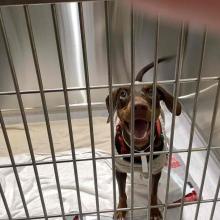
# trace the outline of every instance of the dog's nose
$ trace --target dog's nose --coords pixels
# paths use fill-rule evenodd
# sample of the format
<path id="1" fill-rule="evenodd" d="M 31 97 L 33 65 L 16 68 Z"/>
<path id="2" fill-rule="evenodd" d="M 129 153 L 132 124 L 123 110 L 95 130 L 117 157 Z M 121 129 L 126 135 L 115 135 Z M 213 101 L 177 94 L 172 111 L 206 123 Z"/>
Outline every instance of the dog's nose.
<path id="1" fill-rule="evenodd" d="M 134 108 L 135 112 L 147 111 L 147 109 L 148 109 L 146 105 L 138 104 L 136 104 Z"/>

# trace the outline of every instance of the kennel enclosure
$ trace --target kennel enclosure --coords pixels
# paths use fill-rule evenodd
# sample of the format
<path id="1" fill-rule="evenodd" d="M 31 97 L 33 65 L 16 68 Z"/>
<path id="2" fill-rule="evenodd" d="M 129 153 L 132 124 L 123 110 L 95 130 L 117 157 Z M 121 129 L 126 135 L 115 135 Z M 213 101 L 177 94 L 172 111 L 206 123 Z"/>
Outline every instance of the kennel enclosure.
<path id="1" fill-rule="evenodd" d="M 178 132 L 177 120 L 174 114 L 167 122 L 170 126 L 170 148 L 164 153 L 185 155 L 185 171 L 182 195 L 185 195 L 189 173 L 196 179 L 196 169 L 201 169 L 201 174 L 198 178 L 198 201 L 190 202 L 179 201 L 180 208 L 179 219 L 184 219 L 184 210 L 194 204 L 194 215 L 191 219 L 202 219 L 200 205 L 209 204 L 211 208 L 208 219 L 218 219 L 216 212 L 219 199 L 219 137 L 218 133 L 219 127 L 218 107 L 219 95 L 219 53 L 220 43 L 219 39 L 203 27 L 195 31 L 193 26 L 184 22 L 176 26 L 168 23 L 165 19 L 157 17 L 153 18 L 136 11 L 131 7 L 119 1 L 81 1 L 77 2 L 33 1 L 17 1 L 0 1 L 0 24 L 1 28 L 0 41 L 1 52 L 0 65 L 1 71 L 0 90 L 0 100 L 1 106 L 0 117 L 2 133 L 0 155 L 3 162 L 0 166 L 5 172 L 11 170 L 14 176 L 19 198 L 23 208 L 23 212 L 14 212 L 13 203 L 6 189 L 7 181 L 3 184 L 4 175 L 0 177 L 1 182 L 0 189 L 3 214 L 1 219 L 37 219 L 62 218 L 78 215 L 81 219 L 85 216 L 96 215 L 95 219 L 102 219 L 104 213 L 114 213 L 117 208 L 117 202 L 116 183 L 114 179 L 114 122 L 113 112 L 111 108 L 111 124 L 106 129 L 107 135 L 98 130 L 102 136 L 95 135 L 96 127 L 106 128 L 103 124 L 105 119 L 93 119 L 98 116 L 106 119 L 105 98 L 115 88 L 125 85 L 129 85 L 133 88 L 154 82 L 154 98 L 156 89 L 156 83 L 163 86 L 175 95 L 175 104 L 178 98 L 182 102 L 185 115 L 190 121 L 185 133 Z M 100 208 L 100 185 L 97 164 L 102 160 L 107 160 L 111 162 L 112 192 L 112 207 L 107 209 Z M 95 210 L 84 211 L 82 196 L 82 182 L 78 176 L 86 170 L 79 169 L 79 163 L 91 161 Z M 74 176 L 74 183 L 77 208 L 71 212 L 65 210 L 64 196 L 66 192 L 60 179 L 60 164 L 68 164 L 72 166 L 70 175 Z M 39 194 L 39 203 L 42 209 L 41 214 L 35 215 L 30 214 L 30 206 L 28 197 L 28 191 L 24 190 L 24 183 L 21 179 L 21 168 L 31 167 L 35 182 L 33 183 Z M 43 169 L 45 165 L 51 165 L 59 209 L 58 213 L 48 212 L 48 200 L 45 204 L 45 195 L 48 189 L 44 187 L 39 169 Z M 147 203 L 136 207 L 134 200 L 135 189 L 134 182 L 134 172 L 131 172 L 131 199 L 126 210 L 130 210 L 131 219 L 136 219 L 134 210 L 149 210 Z M 152 61 L 156 62 L 155 67 L 150 74 L 146 75 L 143 83 L 135 83 L 134 78 L 139 69 Z M 168 169 L 166 190 L 164 200 L 158 207 L 163 208 L 164 218 L 167 219 L 168 209 L 177 205 L 168 202 L 171 169 Z M 91 154 L 86 158 L 77 157 L 77 147 L 79 143 L 83 146 L 88 146 L 91 150 Z M 176 59 L 170 63 L 157 64 L 158 57 L 175 53 Z M 204 166 L 195 168 L 193 176 L 192 156 L 198 153 L 202 155 L 201 161 Z M 187 144 L 181 147 L 176 146 L 175 133 L 182 135 Z M 96 155 L 97 148 L 101 147 L 102 141 L 111 155 Z M 60 125 L 65 120 L 65 140 L 59 142 L 59 139 L 63 129 Z M 28 153 L 30 160 L 20 160 L 18 155 Z M 212 188 L 212 193 L 203 195 L 203 189 Z M 40 153 L 52 156 L 47 160 L 40 158 Z M 71 153 L 67 159 L 61 153 L 67 150 Z M 87 137 L 75 133 L 81 128 L 80 133 L 86 132 Z M 150 192 L 152 181 L 149 177 L 149 187 L 145 190 Z M 210 179 L 211 188 L 206 181 L 207 174 Z M 137 154 L 131 154 L 132 161 Z M 206 170 L 214 170 L 212 175 Z M 73 119 L 79 119 L 74 125 Z M 86 138 L 88 142 L 83 142 L 82 138 Z M 150 154 L 152 162 L 153 148 Z M 182 121 L 178 125 L 185 126 Z M 97 146 L 97 138 L 101 139 Z M 109 137 L 109 142 L 103 142 Z M 203 144 L 197 147 L 196 143 Z M 63 157 L 57 156 L 60 152 Z M 200 139 L 199 143 L 194 139 Z M 145 218 L 149 217 L 149 211 Z"/>

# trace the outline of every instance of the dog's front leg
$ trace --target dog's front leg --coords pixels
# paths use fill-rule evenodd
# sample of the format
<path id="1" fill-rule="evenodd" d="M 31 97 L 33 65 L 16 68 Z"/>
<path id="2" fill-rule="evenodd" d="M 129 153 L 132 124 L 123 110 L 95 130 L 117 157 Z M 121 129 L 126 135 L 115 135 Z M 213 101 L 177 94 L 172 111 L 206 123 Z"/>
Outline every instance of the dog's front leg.
<path id="1" fill-rule="evenodd" d="M 151 201 L 151 205 L 157 205 L 158 195 L 157 197 L 158 187 L 159 181 L 161 176 L 161 172 L 155 175 L 152 175 L 152 184 Z M 161 212 L 160 212 L 159 208 L 152 208 L 151 211 L 151 218 L 149 219 L 154 220 L 161 220 L 162 218 Z"/>
<path id="2" fill-rule="evenodd" d="M 126 187 L 126 183 L 127 173 L 123 173 L 117 170 L 116 171 L 116 179 L 118 184 L 119 194 L 119 199 L 118 208 L 127 208 L 127 202 Z M 126 211 L 117 211 L 116 214 L 117 219 L 120 220 L 124 220 L 126 215 Z"/>

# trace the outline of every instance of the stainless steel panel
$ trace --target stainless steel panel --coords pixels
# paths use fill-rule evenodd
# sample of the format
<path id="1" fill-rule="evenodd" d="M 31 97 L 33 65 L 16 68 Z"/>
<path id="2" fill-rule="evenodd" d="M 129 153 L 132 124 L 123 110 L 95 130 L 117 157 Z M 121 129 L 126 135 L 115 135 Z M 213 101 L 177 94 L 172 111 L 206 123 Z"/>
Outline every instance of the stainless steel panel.
<path id="1" fill-rule="evenodd" d="M 198 110 L 196 118 L 196 124 L 199 131 L 207 144 L 210 133 L 211 123 L 212 114 L 214 106 L 214 98 L 217 91 L 217 81 L 215 82 L 201 82 L 200 90 L 204 89 L 214 84 L 216 85 L 207 91 L 199 95 L 198 106 Z M 183 77 L 187 78 L 190 77 L 198 77 L 199 59 L 201 54 L 202 44 L 202 30 L 198 30 L 191 26 L 189 29 L 188 44 L 186 49 L 186 53 L 184 66 Z M 220 76 L 220 52 L 220 38 L 212 33 L 208 32 L 204 62 L 202 77 Z M 212 146 L 219 146 L 220 138 L 219 134 L 220 128 L 220 118 L 217 116 L 213 137 Z M 193 97 L 183 101 L 184 110 L 188 113 L 191 118 L 192 115 L 192 109 Z M 195 83 L 182 85 L 182 94 L 188 94 L 195 91 Z M 215 150 L 216 154 L 220 161 L 220 150 Z M 218 113 L 219 116 L 219 110 Z"/>
<path id="2" fill-rule="evenodd" d="M 2 9 L 15 65 L 21 90 L 26 89 L 38 89 L 37 80 L 34 67 L 28 35 L 25 23 L 24 13 L 22 7 L 7 7 Z M 61 87 L 61 79 L 60 75 L 51 15 L 50 9 L 48 5 L 30 6 L 30 11 L 35 39 L 44 86 L 45 89 L 52 88 Z M 106 44 L 104 13 L 104 3 L 101 2 L 83 3 L 84 10 L 86 35 L 90 81 L 91 85 L 107 84 L 107 67 Z M 59 4 L 58 10 L 63 54 L 64 58 L 64 62 L 68 86 L 85 86 L 84 77 L 84 69 L 82 61 L 82 54 L 78 13 L 76 3 L 68 3 L 64 4 Z M 111 8 L 110 12 L 111 22 L 112 61 L 113 83 L 130 82 L 130 24 L 129 9 L 117 2 L 111 2 Z M 135 19 L 136 59 L 136 72 L 142 67 L 153 60 L 155 20 L 151 18 L 146 18 L 141 14 L 137 14 Z M 173 54 L 176 50 L 177 30 L 164 24 L 161 28 L 161 36 L 159 55 Z M 1 39 L 0 44 L 0 48 L 2 52 L 0 55 L 0 68 L 1 74 L 0 91 L 14 90 L 9 72 L 8 63 L 5 54 L 4 47 Z M 174 63 L 161 65 L 160 64 L 159 79 L 173 79 Z M 39 95 L 23 95 L 25 107 L 33 107 L 40 106 L 40 99 Z M 71 103 L 84 103 L 87 99 L 84 91 L 71 92 Z M 47 96 L 49 106 L 59 105 L 64 103 L 62 94 L 51 94 Z M 16 108 L 16 100 L 12 97 L 6 96 L 0 99 L 2 108 Z M 98 91 L 92 91 L 92 101 L 103 101 L 108 90 L 102 92 Z"/>

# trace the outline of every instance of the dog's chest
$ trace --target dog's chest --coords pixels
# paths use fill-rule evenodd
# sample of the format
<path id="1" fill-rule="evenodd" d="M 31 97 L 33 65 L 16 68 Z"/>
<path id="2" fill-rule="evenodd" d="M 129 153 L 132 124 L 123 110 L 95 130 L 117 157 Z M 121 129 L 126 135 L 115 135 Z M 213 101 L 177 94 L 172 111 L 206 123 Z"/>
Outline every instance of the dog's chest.
<path id="1" fill-rule="evenodd" d="M 122 132 L 122 128 L 120 125 L 120 123 L 119 122 L 116 128 L 115 142 L 115 146 L 118 154 L 130 154 L 131 152 L 131 147 L 128 145 L 123 137 Z M 154 152 L 158 151 L 162 151 L 164 147 L 164 138 L 160 123 L 160 121 L 157 121 L 156 125 L 155 123 L 155 137 L 154 141 L 153 150 Z M 134 157 L 134 163 L 141 164 L 142 162 L 141 157 Z M 148 152 L 150 151 L 150 147 L 149 144 L 142 148 L 146 150 L 144 150 L 140 152 Z M 130 162 L 130 157 L 123 157 L 123 160 Z M 153 155 L 153 159 L 157 158 L 160 155 Z M 138 153 L 141 151 L 134 150 L 134 153 Z M 147 163 L 149 160 L 149 156 L 145 156 L 147 157 Z"/>

